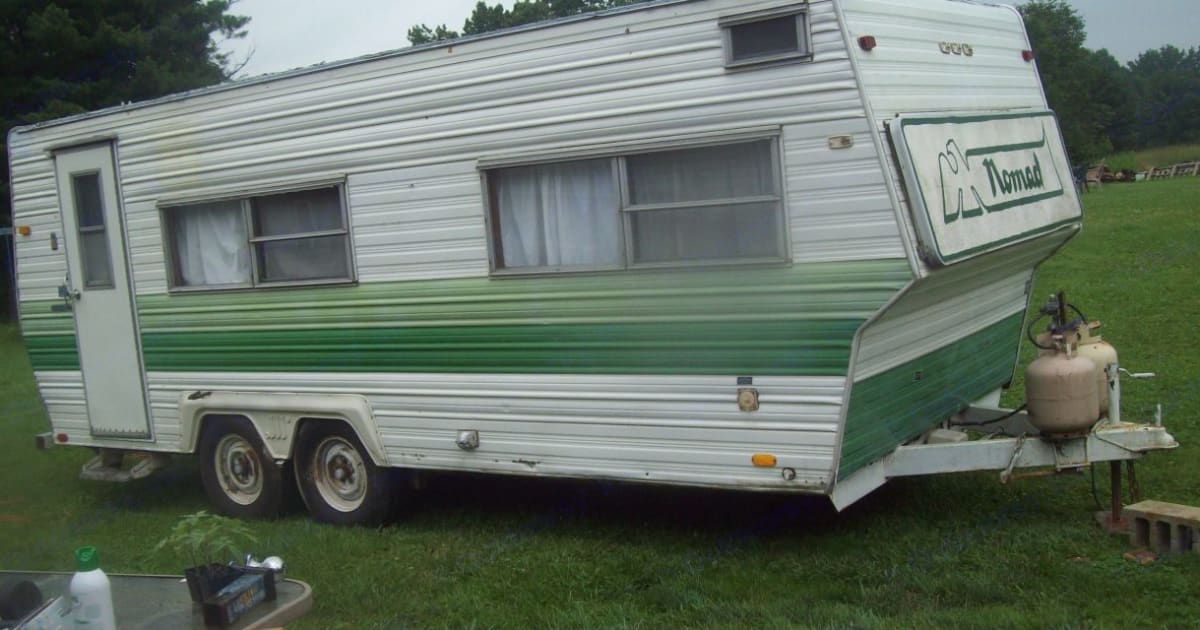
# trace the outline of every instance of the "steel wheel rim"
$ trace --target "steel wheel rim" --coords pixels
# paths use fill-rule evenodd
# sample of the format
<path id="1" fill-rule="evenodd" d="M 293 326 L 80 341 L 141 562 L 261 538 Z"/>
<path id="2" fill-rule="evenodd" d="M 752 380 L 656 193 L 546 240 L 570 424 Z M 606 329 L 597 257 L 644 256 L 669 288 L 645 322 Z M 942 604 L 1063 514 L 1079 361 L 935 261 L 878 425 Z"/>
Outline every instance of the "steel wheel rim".
<path id="1" fill-rule="evenodd" d="M 359 452 L 347 439 L 332 435 L 322 440 L 315 450 L 311 466 L 314 484 L 321 497 L 327 505 L 341 512 L 351 512 L 359 508 L 364 502 L 367 490 L 366 465 Z"/>
<path id="2" fill-rule="evenodd" d="M 263 479 L 262 466 L 257 449 L 244 438 L 236 434 L 227 434 L 218 442 L 214 456 L 214 467 L 217 472 L 219 484 L 226 497 L 240 505 L 251 505 L 261 496 L 263 488 Z"/>

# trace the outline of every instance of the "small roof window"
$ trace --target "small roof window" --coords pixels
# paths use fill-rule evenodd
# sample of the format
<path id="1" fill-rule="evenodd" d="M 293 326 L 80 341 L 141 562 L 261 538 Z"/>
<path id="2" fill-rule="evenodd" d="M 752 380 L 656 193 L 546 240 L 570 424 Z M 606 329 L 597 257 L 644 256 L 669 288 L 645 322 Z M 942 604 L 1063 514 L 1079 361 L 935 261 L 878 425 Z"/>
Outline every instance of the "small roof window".
<path id="1" fill-rule="evenodd" d="M 772 63 L 783 61 L 810 60 L 812 55 L 808 35 L 807 5 L 790 5 L 777 9 L 727 17 L 720 20 L 720 25 L 723 31 L 726 67 L 731 68 Z"/>

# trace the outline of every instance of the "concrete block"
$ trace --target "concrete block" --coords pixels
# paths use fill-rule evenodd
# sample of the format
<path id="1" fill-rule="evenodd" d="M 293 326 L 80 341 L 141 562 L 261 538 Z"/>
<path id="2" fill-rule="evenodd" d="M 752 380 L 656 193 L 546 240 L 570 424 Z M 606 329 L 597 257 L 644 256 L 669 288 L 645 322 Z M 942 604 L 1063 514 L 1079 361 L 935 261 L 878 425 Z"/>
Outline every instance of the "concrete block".
<path id="1" fill-rule="evenodd" d="M 1124 508 L 1125 518 L 1132 523 L 1130 530 L 1131 544 L 1136 547 L 1149 547 L 1160 553 L 1200 553 L 1200 508 L 1156 501 L 1144 501 Z"/>

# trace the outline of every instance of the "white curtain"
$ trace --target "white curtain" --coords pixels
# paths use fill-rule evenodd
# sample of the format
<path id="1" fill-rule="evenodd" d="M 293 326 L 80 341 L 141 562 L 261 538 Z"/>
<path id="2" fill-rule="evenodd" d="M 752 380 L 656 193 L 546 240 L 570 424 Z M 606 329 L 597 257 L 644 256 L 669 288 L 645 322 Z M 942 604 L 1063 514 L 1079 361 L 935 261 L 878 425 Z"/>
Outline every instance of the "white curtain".
<path id="1" fill-rule="evenodd" d="M 186 286 L 245 284 L 250 283 L 251 269 L 246 226 L 240 201 L 193 205 L 169 210 L 171 220 L 173 248 L 180 284 Z"/>
<path id="2" fill-rule="evenodd" d="M 619 200 L 613 176 L 611 161 L 603 159 L 506 169 L 497 176 L 497 201 L 504 265 L 509 268 L 559 266 L 613 266 L 621 264 Z"/>

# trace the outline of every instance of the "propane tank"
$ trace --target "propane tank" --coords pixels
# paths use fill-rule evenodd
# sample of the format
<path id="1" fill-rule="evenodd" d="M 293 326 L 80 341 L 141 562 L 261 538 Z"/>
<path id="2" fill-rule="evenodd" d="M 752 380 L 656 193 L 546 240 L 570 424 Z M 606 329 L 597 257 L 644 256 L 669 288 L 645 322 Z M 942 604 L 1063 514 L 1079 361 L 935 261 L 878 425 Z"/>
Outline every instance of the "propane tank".
<path id="1" fill-rule="evenodd" d="M 1027 405 L 1030 423 L 1046 436 L 1064 436 L 1085 433 L 1099 420 L 1099 398 L 1097 392 L 1096 365 L 1092 360 L 1077 354 L 1075 345 L 1069 342 L 1061 335 L 1054 335 L 1055 348 L 1054 354 L 1038 357 L 1026 370 L 1026 383 Z"/>
<path id="2" fill-rule="evenodd" d="M 1101 322 L 1093 322 L 1079 327 L 1078 354 L 1093 361 L 1095 365 L 1100 413 L 1101 418 L 1107 417 L 1109 409 L 1109 400 L 1110 378 L 1107 366 L 1118 363 L 1118 353 L 1112 345 L 1102 339 L 1099 333 Z"/>

